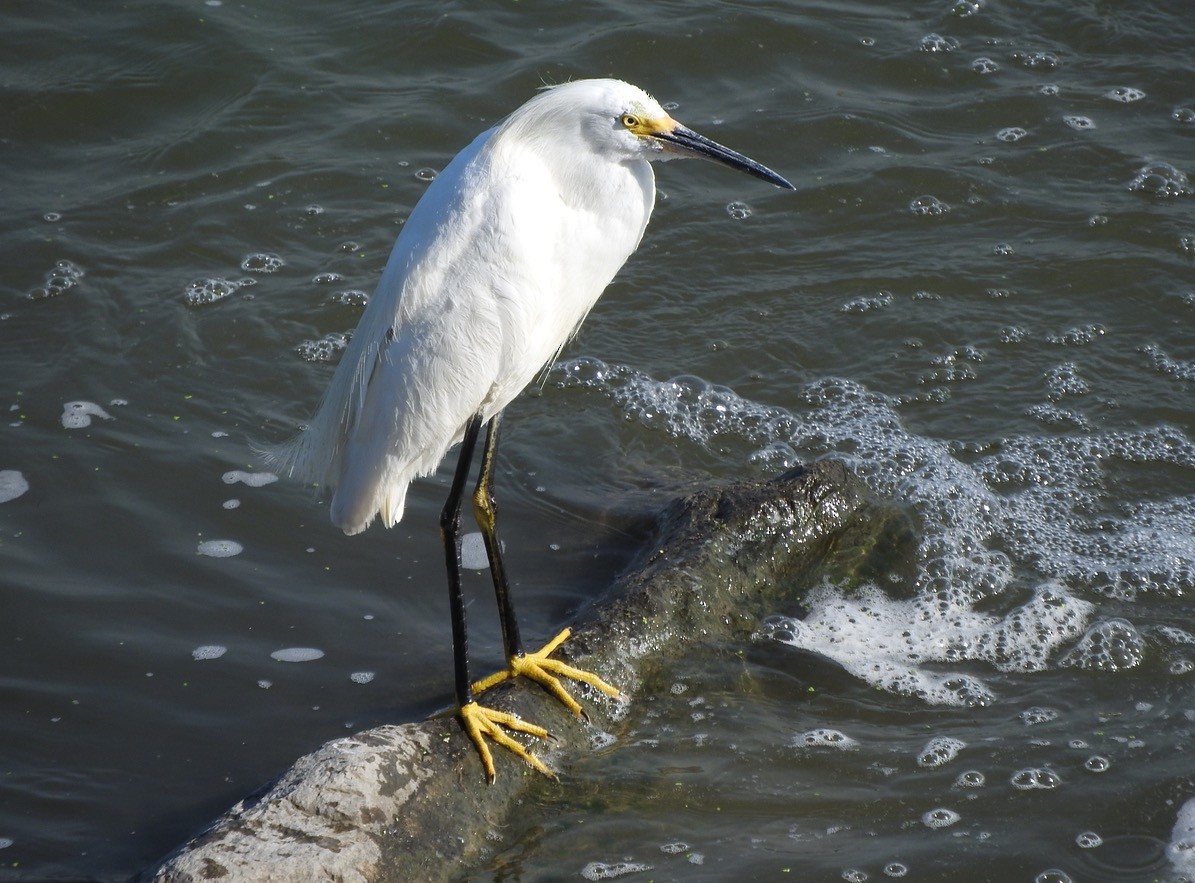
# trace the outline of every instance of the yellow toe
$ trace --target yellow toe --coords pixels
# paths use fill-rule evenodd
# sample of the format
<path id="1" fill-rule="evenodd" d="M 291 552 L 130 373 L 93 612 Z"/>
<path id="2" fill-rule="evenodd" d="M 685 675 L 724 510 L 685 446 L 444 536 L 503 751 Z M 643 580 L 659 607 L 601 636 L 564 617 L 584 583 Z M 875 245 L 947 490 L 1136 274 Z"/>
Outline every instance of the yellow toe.
<path id="1" fill-rule="evenodd" d="M 511 714 L 470 702 L 460 707 L 458 712 L 467 734 L 479 752 L 488 782 L 492 784 L 496 778 L 496 772 L 491 751 L 487 739 L 507 749 L 545 776 L 555 779 L 555 774 L 536 756 L 524 746 L 509 736 L 505 730 L 521 732 L 541 739 L 551 737 L 546 729 L 527 722 Z"/>

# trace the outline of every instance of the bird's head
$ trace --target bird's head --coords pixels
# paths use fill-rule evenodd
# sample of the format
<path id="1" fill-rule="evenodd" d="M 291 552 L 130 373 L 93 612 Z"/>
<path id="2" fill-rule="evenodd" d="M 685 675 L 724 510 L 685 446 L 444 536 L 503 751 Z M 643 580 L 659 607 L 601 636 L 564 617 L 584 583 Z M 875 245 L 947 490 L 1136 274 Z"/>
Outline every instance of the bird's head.
<path id="1" fill-rule="evenodd" d="M 551 87 L 512 115 L 512 122 L 525 115 L 526 121 L 553 139 L 567 137 L 565 133 L 576 133 L 588 149 L 615 159 L 655 161 L 687 157 L 709 159 L 788 190 L 796 189 L 786 179 L 759 163 L 695 132 L 673 119 L 653 97 L 635 85 L 612 79 L 592 79 L 575 81 Z"/>

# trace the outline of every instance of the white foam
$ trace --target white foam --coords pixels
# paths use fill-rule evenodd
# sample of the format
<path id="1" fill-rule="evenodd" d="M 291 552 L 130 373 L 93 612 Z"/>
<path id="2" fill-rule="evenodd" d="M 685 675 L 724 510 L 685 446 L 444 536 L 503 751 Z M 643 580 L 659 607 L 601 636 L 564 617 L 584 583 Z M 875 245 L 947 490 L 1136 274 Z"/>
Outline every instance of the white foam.
<path id="1" fill-rule="evenodd" d="M 105 420 L 114 420 L 102 407 L 95 403 L 87 401 L 72 401 L 64 404 L 64 410 L 61 418 L 61 422 L 64 428 L 71 429 L 84 428 L 91 425 L 93 416 Z"/>
<path id="2" fill-rule="evenodd" d="M 294 663 L 307 662 L 317 660 L 325 656 L 325 652 L 316 648 L 300 647 L 278 649 L 270 654 L 273 659 L 277 661 Z"/>
<path id="3" fill-rule="evenodd" d="M 587 864 L 580 871 L 581 876 L 587 880 L 594 881 L 608 880 L 653 869 L 651 865 L 632 861 L 621 861 L 608 864 L 594 861 Z"/>
<path id="4" fill-rule="evenodd" d="M 196 660 L 211 660 L 221 658 L 227 651 L 227 647 L 220 645 L 202 645 L 192 650 L 192 657 Z"/>
<path id="5" fill-rule="evenodd" d="M 223 558 L 236 556 L 243 551 L 243 545 L 233 540 L 221 539 L 201 542 L 197 548 L 198 554 L 210 557 Z"/>
<path id="6" fill-rule="evenodd" d="M 852 750 L 858 748 L 858 741 L 835 729 L 819 728 L 794 736 L 791 743 L 794 747 L 805 748 L 829 748 L 843 750 Z"/>
<path id="7" fill-rule="evenodd" d="M 937 808 L 922 815 L 922 823 L 928 827 L 936 829 L 949 827 L 957 823 L 961 818 L 959 814 L 953 810 L 946 808 Z"/>
<path id="8" fill-rule="evenodd" d="M 240 470 L 232 470 L 223 474 L 222 481 L 227 484 L 242 483 L 250 487 L 261 487 L 277 481 L 279 476 L 271 472 L 248 472 Z"/>
<path id="9" fill-rule="evenodd" d="M 868 684 L 935 703 L 983 704 L 995 698 L 984 671 L 1035 672 L 1065 664 L 1100 673 L 1138 665 L 1152 652 L 1150 643 L 1128 619 L 1095 619 L 1096 606 L 1083 595 L 1129 601 L 1142 592 L 1171 597 L 1195 592 L 1195 500 L 1177 480 L 1170 498 L 1152 492 L 1135 500 L 1122 478 L 1125 465 L 1195 474 L 1195 444 L 1173 425 L 1117 430 L 1095 429 L 1061 404 L 1090 397 L 1091 384 L 1070 361 L 1055 365 L 1046 376 L 1040 415 L 1053 421 L 1049 434 L 1000 437 L 979 448 L 914 434 L 905 428 L 896 401 L 850 381 L 828 377 L 798 389 L 798 409 L 769 407 L 691 375 L 660 381 L 626 367 L 582 357 L 557 364 L 550 376 L 559 386 L 601 393 L 638 423 L 771 470 L 779 464 L 830 456 L 843 460 L 883 499 L 902 501 L 915 517 L 918 540 L 912 552 L 913 577 L 896 598 L 879 585 L 822 585 L 806 595 L 806 618 L 773 617 L 765 621 L 760 636 L 828 656 Z M 1085 346 L 1102 337 L 1103 329 L 1092 324 L 1063 331 L 1050 341 L 1059 346 Z M 1160 635 L 1165 650 L 1177 644 L 1173 636 Z M 983 361 L 961 360 L 978 371 Z"/>
<path id="10" fill-rule="evenodd" d="M 934 737 L 923 747 L 917 758 L 918 765 L 923 767 L 934 768 L 944 765 L 954 760 L 967 744 L 961 740 L 950 737 Z"/>
<path id="11" fill-rule="evenodd" d="M 29 490 L 30 485 L 21 472 L 16 470 L 0 470 L 0 503 L 5 503 L 17 499 Z"/>

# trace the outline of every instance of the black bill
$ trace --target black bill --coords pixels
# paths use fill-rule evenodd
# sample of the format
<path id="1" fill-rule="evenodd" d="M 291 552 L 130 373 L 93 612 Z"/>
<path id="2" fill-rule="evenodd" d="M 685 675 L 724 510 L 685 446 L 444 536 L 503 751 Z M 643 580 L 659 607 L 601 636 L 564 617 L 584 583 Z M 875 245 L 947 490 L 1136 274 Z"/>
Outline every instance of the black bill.
<path id="1" fill-rule="evenodd" d="M 775 172 L 746 156 L 713 141 L 679 124 L 670 131 L 653 133 L 653 137 L 679 152 L 715 161 L 758 178 L 779 187 L 791 190 L 796 190 L 790 182 Z"/>

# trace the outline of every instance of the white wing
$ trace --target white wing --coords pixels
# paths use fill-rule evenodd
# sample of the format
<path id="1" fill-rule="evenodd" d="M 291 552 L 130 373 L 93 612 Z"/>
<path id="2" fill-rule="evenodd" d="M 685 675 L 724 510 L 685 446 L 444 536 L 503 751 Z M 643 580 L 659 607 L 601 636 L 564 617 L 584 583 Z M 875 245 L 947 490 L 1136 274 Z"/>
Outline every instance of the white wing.
<path id="1" fill-rule="evenodd" d="M 558 196 L 569 184 L 534 152 L 503 148 L 500 127 L 482 134 L 436 178 L 409 218 L 310 429 L 273 454 L 284 471 L 337 490 L 331 504 L 332 521 L 351 535 L 365 529 L 379 512 L 389 527 L 401 519 L 409 482 L 434 471 L 448 449 L 460 440 L 466 421 L 477 412 L 492 417 L 514 398 L 566 341 L 641 238 L 654 198 L 654 182 L 646 162 L 608 177 L 609 212 L 567 204 Z M 627 200 L 644 210 L 627 212 Z"/>

